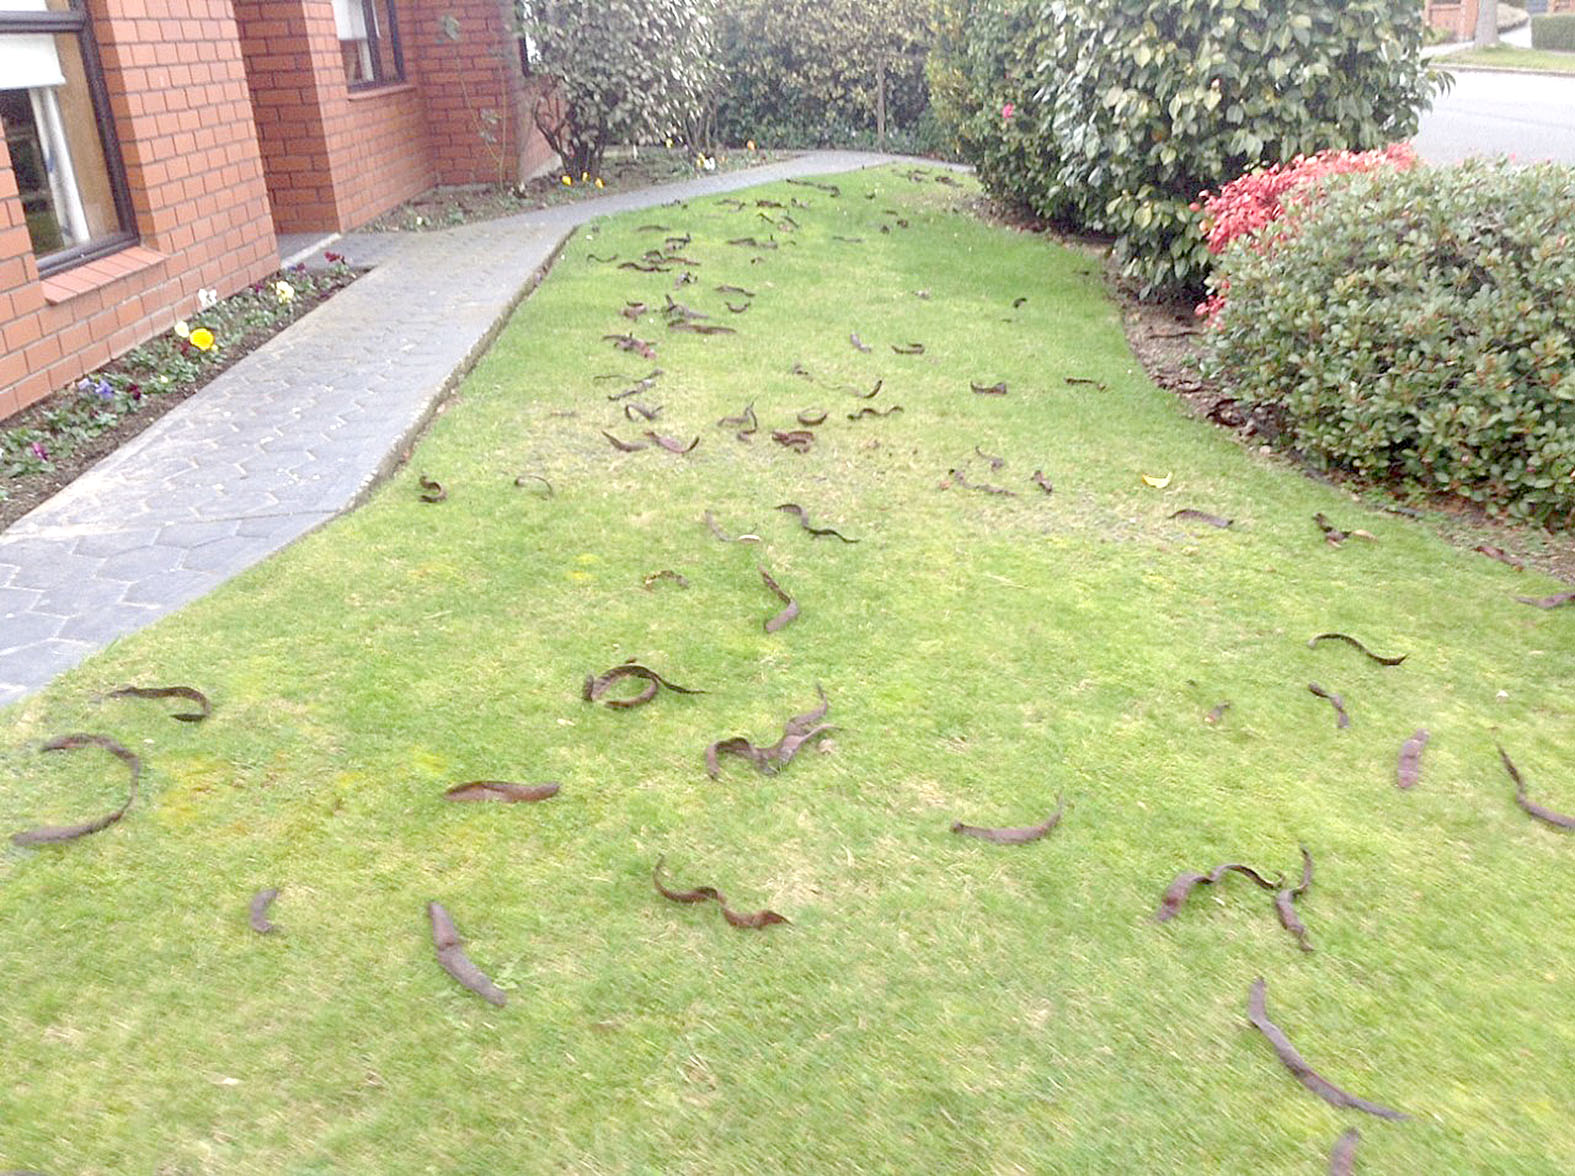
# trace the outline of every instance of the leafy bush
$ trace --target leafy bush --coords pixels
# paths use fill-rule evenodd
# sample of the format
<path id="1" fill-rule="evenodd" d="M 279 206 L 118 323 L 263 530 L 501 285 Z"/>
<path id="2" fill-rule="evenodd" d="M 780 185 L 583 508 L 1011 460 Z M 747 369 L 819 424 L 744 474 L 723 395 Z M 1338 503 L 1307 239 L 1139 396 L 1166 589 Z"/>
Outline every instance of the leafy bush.
<path id="1" fill-rule="evenodd" d="M 689 124 L 710 95 L 716 70 L 713 23 L 716 0 L 533 0 L 523 27 L 535 46 L 535 69 L 557 83 L 540 98 L 535 111 L 536 124 L 571 175 L 597 174 L 607 145 L 665 138 Z"/>
<path id="2" fill-rule="evenodd" d="M 972 162 L 985 189 L 995 198 L 1029 207 L 1052 220 L 1066 218 L 1071 210 L 1070 200 L 1052 195 L 1060 162 L 1046 123 L 1047 106 L 1034 100 L 1040 86 L 1037 71 L 1052 41 L 1053 27 L 1042 21 L 1036 8 L 1013 0 L 939 0 L 935 45 L 926 64 L 933 113 L 944 134 L 948 153 Z"/>
<path id="3" fill-rule="evenodd" d="M 1253 0 L 957 0 L 971 10 L 962 51 L 935 65 L 932 74 L 955 70 L 967 80 L 948 95 L 953 131 L 982 168 L 993 153 L 1009 164 L 1016 151 L 1028 164 L 1020 169 L 991 164 L 1003 178 L 1021 170 L 1025 182 L 1004 191 L 1049 217 L 1071 216 L 1082 227 L 1114 236 L 1117 259 L 1146 292 L 1161 287 L 1198 287 L 1209 267 L 1207 250 L 1190 206 L 1199 190 L 1218 186 L 1261 160 L 1287 160 L 1326 149 L 1368 149 L 1412 135 L 1431 87 L 1420 56 L 1421 23 L 1413 0 L 1283 0 L 1272 5 Z M 1023 37 L 1037 45 L 1037 91 L 1016 99 L 1015 126 L 984 136 L 995 99 L 1028 77 L 1018 55 Z M 1024 33 L 1002 35 L 1002 22 Z"/>
<path id="4" fill-rule="evenodd" d="M 1314 461 L 1425 492 L 1451 492 L 1512 515 L 1562 527 L 1575 524 L 1575 299 L 1575 168 L 1548 164 L 1525 168 L 1474 160 L 1455 168 L 1388 169 L 1333 179 L 1291 232 L 1282 223 L 1235 242 L 1219 259 L 1231 295 L 1208 338 L 1207 369 L 1244 402 L 1267 408 L 1281 419 L 1287 441 Z"/>
<path id="5" fill-rule="evenodd" d="M 1532 48 L 1555 51 L 1575 51 L 1575 14 L 1544 14 L 1531 17 L 1531 30 Z"/>
<path id="6" fill-rule="evenodd" d="M 1271 223 L 1284 218 L 1284 233 L 1292 231 L 1306 207 L 1322 192 L 1321 181 L 1334 175 L 1364 172 L 1387 166 L 1403 170 L 1415 166 L 1419 158 L 1409 144 L 1395 142 L 1382 150 L 1363 152 L 1329 150 L 1266 168 L 1256 168 L 1226 185 L 1217 193 L 1200 193 L 1202 203 L 1190 206 L 1204 215 L 1201 226 L 1209 253 L 1219 256 L 1238 238 L 1248 237 L 1247 248 L 1264 249 L 1268 243 L 1256 238 Z M 1210 275 L 1211 296 L 1197 307 L 1198 313 L 1212 321 L 1223 309 L 1230 286 L 1224 275 Z"/>
<path id="7" fill-rule="evenodd" d="M 717 27 L 723 88 L 717 99 L 715 128 L 723 142 L 738 144 L 751 140 L 775 146 L 841 146 L 875 134 L 879 75 L 884 68 L 887 131 L 916 144 L 928 98 L 923 65 L 932 34 L 932 0 L 722 0 Z"/>

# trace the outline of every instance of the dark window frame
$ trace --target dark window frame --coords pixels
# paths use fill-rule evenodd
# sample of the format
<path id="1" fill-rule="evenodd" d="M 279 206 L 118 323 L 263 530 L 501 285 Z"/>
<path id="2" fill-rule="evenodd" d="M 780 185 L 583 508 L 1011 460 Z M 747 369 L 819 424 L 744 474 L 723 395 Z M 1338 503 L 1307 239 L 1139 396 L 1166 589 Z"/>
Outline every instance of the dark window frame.
<path id="1" fill-rule="evenodd" d="M 379 38 L 370 32 L 378 27 L 375 12 L 375 0 L 359 0 L 365 25 L 369 33 L 368 42 L 373 78 L 366 80 L 348 83 L 348 91 L 361 92 L 378 88 L 402 84 L 407 80 L 400 36 L 396 0 L 384 0 L 388 21 L 388 39 L 393 55 L 393 73 L 383 77 L 382 48 Z"/>
<path id="2" fill-rule="evenodd" d="M 44 278 L 139 243 L 140 238 L 135 229 L 136 219 L 96 42 L 89 17 L 80 0 L 69 0 L 71 7 L 66 11 L 28 12 L 0 12 L 0 36 L 35 33 L 76 36 L 82 56 L 84 74 L 104 154 L 111 195 L 121 229 L 88 242 L 41 256 L 35 255 L 39 276 Z"/>

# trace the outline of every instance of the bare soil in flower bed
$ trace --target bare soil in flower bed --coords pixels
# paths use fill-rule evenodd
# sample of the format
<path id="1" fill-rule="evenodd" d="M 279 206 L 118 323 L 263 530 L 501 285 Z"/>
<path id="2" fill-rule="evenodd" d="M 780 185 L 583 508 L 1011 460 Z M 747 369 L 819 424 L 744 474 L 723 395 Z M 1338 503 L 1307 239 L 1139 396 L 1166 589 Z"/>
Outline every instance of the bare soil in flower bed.
<path id="1" fill-rule="evenodd" d="M 69 448 L 51 449 L 50 468 L 36 473 L 0 478 L 0 531 L 70 484 L 106 456 L 140 434 L 233 365 L 354 281 L 363 272 L 338 268 L 314 272 L 314 290 L 296 293 L 289 311 L 271 323 L 222 340 L 216 358 L 202 366 L 193 378 L 156 389 L 148 388 L 118 422 L 88 438 L 81 439 Z M 69 406 L 83 395 L 75 385 L 55 392 L 0 422 L 0 430 L 45 427 L 50 416 Z M 91 381 L 100 376 L 128 373 L 127 362 L 123 357 L 84 378 Z M 272 285 L 272 277 L 259 285 Z"/>

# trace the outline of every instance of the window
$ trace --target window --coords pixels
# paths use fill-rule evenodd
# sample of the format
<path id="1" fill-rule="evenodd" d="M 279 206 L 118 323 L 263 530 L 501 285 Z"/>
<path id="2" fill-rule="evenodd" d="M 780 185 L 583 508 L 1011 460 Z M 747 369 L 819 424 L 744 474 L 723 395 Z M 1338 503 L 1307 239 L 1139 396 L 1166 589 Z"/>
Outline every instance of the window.
<path id="1" fill-rule="evenodd" d="M 0 117 L 39 271 L 46 275 L 134 243 L 133 217 L 88 19 L 78 0 L 0 0 Z"/>
<path id="2" fill-rule="evenodd" d="M 514 11 L 514 23 L 518 44 L 522 72 L 527 78 L 535 73 L 535 65 L 539 59 L 537 45 L 529 30 L 531 23 L 537 19 L 531 0 L 515 0 Z"/>
<path id="3" fill-rule="evenodd" d="M 333 0 L 336 25 L 347 82 L 351 88 L 361 88 L 403 81 L 404 71 L 393 0 Z"/>

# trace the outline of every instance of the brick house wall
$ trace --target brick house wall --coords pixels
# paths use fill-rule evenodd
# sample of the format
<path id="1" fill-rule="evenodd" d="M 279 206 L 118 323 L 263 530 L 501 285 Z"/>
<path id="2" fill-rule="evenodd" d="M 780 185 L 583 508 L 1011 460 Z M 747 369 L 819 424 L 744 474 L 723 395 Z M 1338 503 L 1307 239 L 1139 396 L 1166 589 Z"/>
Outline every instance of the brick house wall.
<path id="1" fill-rule="evenodd" d="M 529 117 L 536 90 L 522 73 L 509 25 L 510 0 L 398 0 L 398 26 L 405 65 L 405 81 L 366 90 L 347 86 L 331 6 L 326 0 L 234 0 L 275 222 L 279 232 L 352 229 L 428 188 L 441 184 L 511 182 L 538 171 L 552 156 Z"/>
<path id="2" fill-rule="evenodd" d="M 1432 27 L 1446 31 L 1456 40 L 1469 40 L 1474 37 L 1478 11 L 1478 0 L 1428 0 L 1424 8 L 1424 19 Z"/>
<path id="3" fill-rule="evenodd" d="M 350 90 L 331 0 L 86 0 L 134 214 L 139 243 L 40 279 L 4 135 L 0 133 L 0 420 L 72 382 L 194 312 L 199 288 L 230 295 L 278 268 L 277 232 L 351 229 L 436 184 L 512 180 L 536 173 L 553 157 L 529 118 L 540 83 L 523 76 L 509 26 L 510 0 L 395 0 L 406 70 L 403 82 Z"/>
<path id="4" fill-rule="evenodd" d="M 87 0 L 135 213 L 140 244 L 39 280 L 9 155 L 0 141 L 0 416 L 8 416 L 168 327 L 174 319 L 195 309 L 197 289 L 208 287 L 230 294 L 276 270 L 278 259 L 234 21 L 228 0 Z"/>

